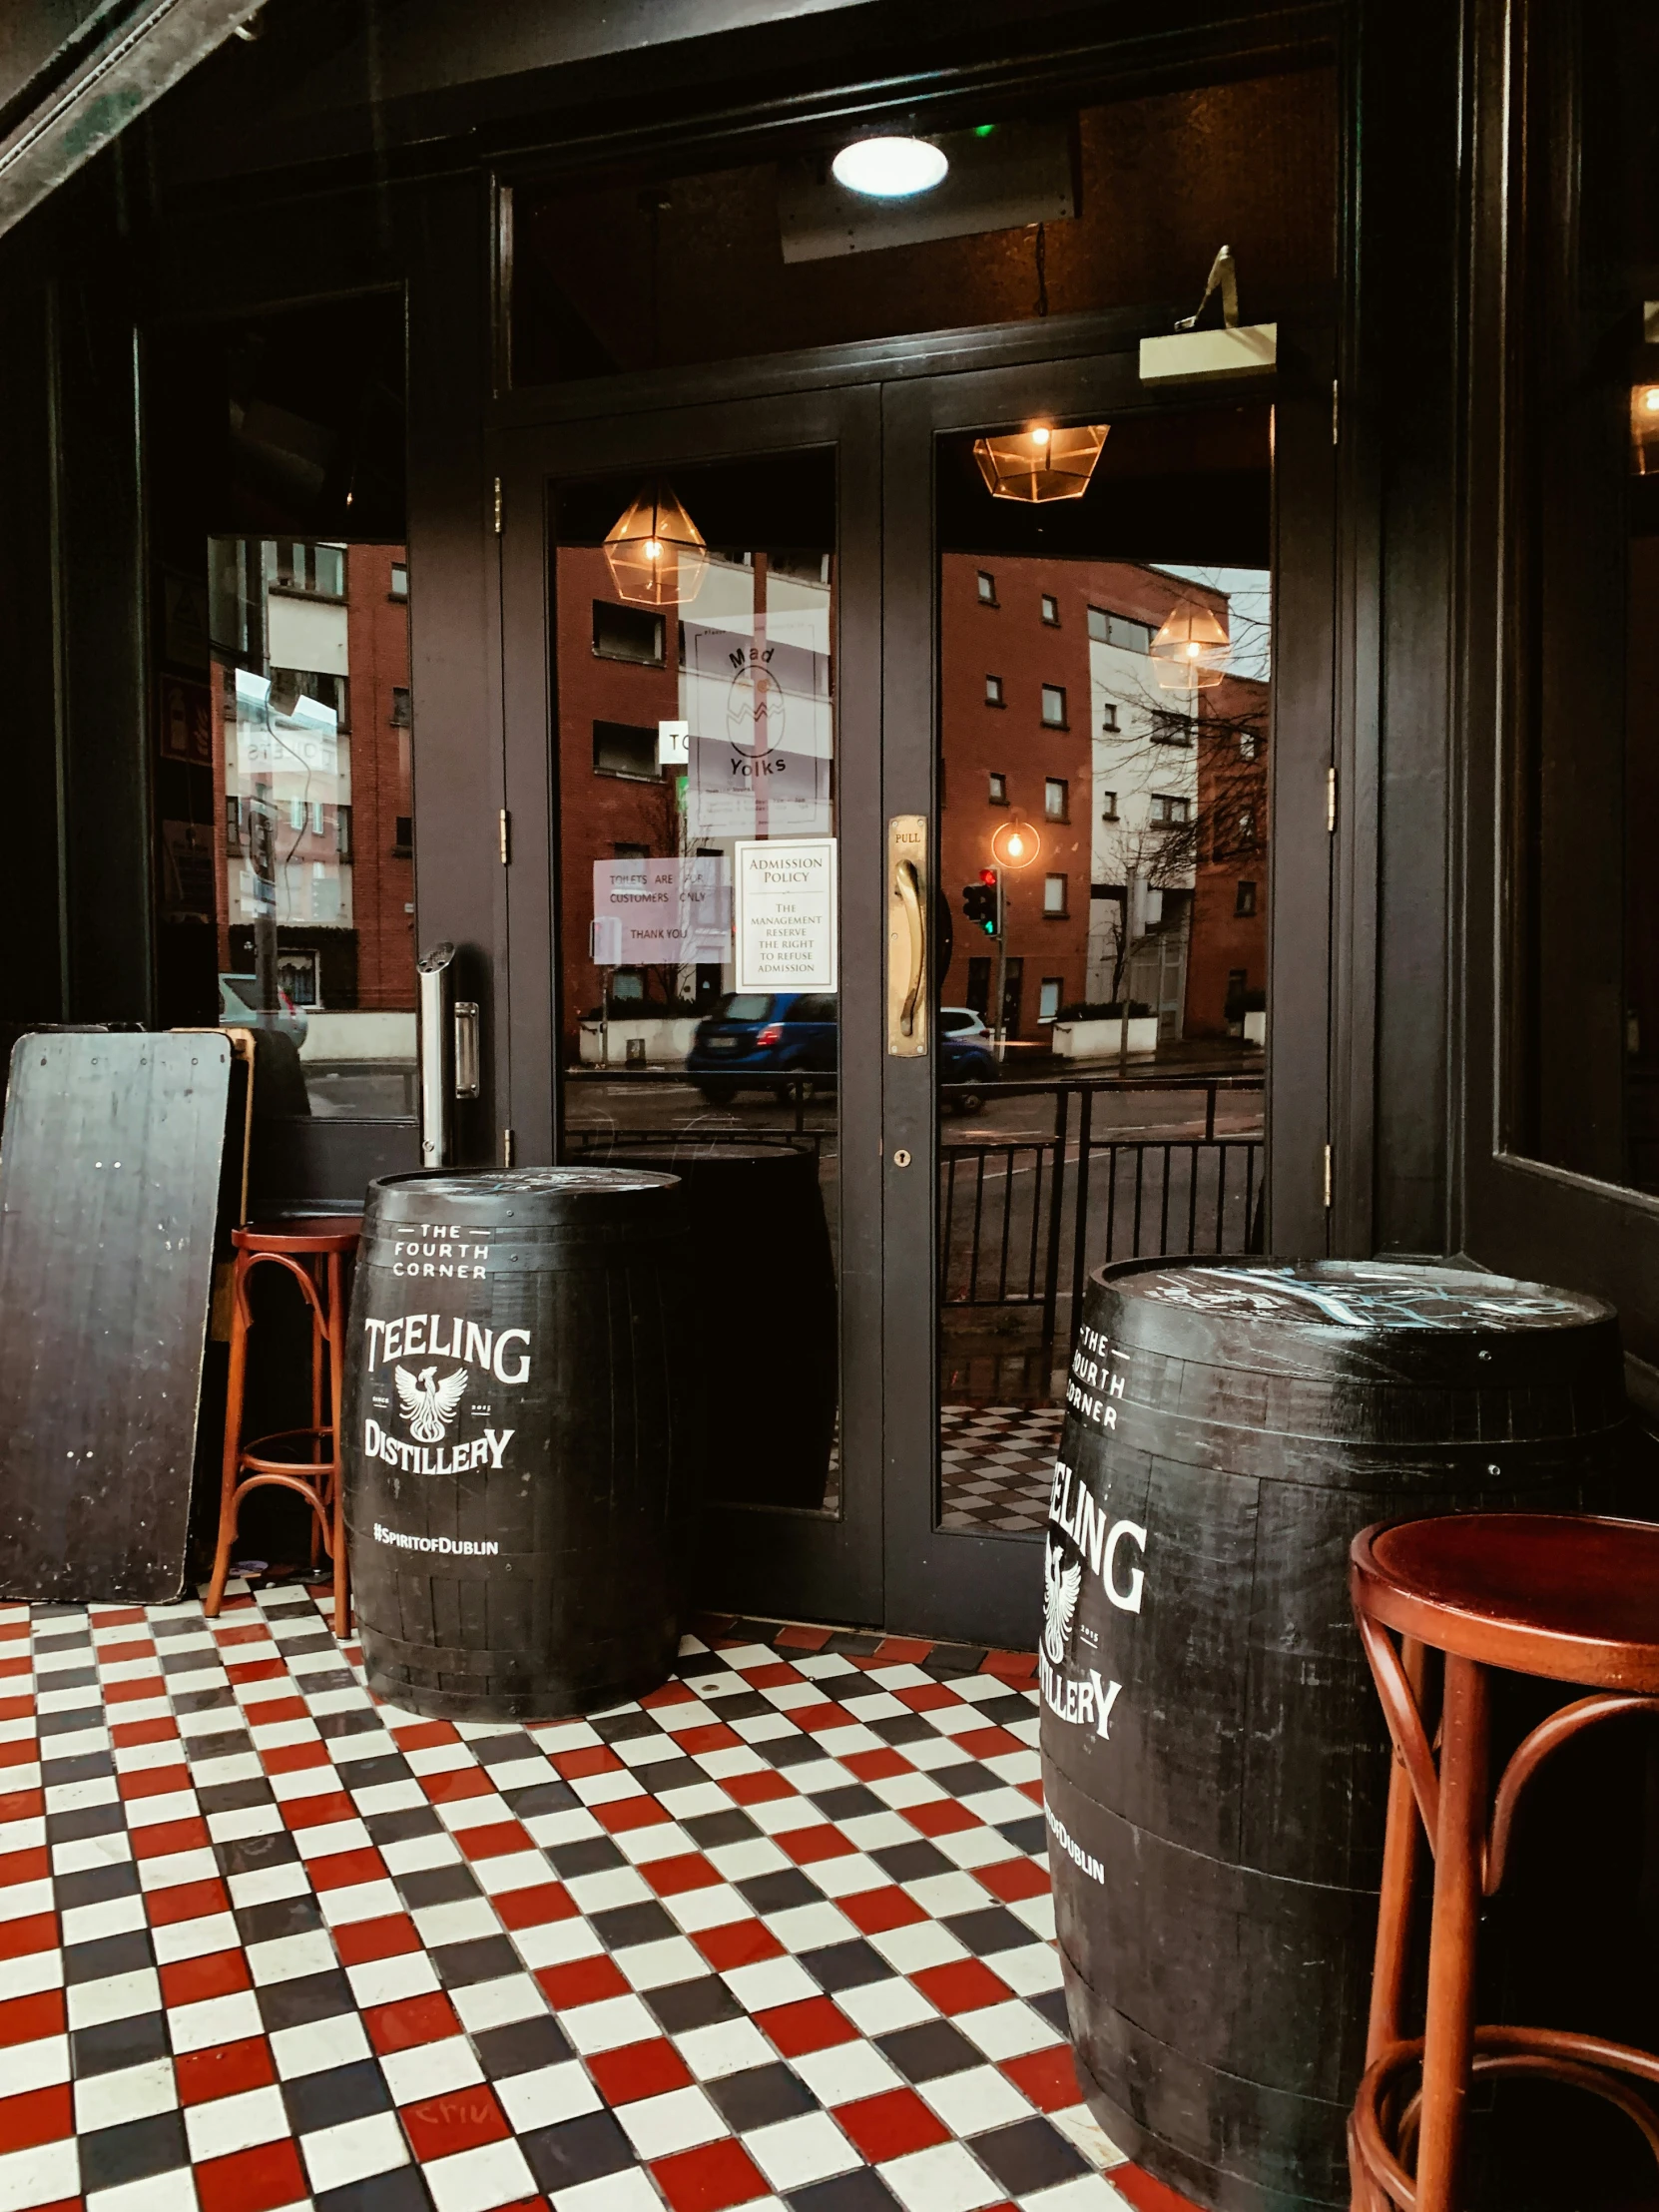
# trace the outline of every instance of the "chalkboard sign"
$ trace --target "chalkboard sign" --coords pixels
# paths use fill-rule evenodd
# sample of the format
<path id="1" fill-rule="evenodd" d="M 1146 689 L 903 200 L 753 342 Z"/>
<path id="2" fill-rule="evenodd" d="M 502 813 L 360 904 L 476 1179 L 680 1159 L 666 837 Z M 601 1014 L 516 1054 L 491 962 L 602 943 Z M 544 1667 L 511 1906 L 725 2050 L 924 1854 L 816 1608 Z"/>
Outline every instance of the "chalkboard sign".
<path id="1" fill-rule="evenodd" d="M 14 1048 L 0 1152 L 0 1596 L 29 1600 L 165 1602 L 179 1595 L 183 1581 L 231 1075 L 231 1042 L 210 1031 L 181 1034 L 30 1034 Z"/>

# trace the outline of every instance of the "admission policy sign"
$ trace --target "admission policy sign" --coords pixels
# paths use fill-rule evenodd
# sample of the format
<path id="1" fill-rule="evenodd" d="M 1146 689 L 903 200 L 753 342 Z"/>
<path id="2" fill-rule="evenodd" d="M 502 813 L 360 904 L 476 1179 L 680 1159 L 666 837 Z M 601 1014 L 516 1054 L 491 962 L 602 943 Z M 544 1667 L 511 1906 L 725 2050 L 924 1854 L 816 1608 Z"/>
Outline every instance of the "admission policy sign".
<path id="1" fill-rule="evenodd" d="M 741 992 L 831 991 L 836 990 L 836 841 L 831 837 L 739 840 L 734 845 L 735 881 L 736 989 Z"/>

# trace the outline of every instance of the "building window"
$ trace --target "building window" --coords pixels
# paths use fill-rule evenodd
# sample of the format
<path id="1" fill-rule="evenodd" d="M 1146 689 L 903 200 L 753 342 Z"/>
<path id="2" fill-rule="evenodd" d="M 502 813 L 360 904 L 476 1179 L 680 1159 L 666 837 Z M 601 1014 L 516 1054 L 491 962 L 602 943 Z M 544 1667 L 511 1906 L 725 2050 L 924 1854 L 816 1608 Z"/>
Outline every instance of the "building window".
<path id="1" fill-rule="evenodd" d="M 1064 823 L 1069 820 L 1069 783 L 1067 779 L 1049 778 L 1045 780 L 1044 808 L 1046 820 Z"/>
<path id="2" fill-rule="evenodd" d="M 985 703 L 998 708 L 1005 706 L 1003 679 L 999 676 L 987 674 L 984 681 L 985 687 Z"/>
<path id="3" fill-rule="evenodd" d="M 1119 819 L 1118 808 L 1118 794 L 1114 791 L 1105 791 L 1101 794 L 1102 802 L 1102 820 L 1106 822 L 1114 822 Z"/>
<path id="4" fill-rule="evenodd" d="M 1261 743 L 1257 732 L 1246 730 L 1239 733 L 1239 757 L 1246 762 L 1253 762 L 1257 760 Z"/>
<path id="5" fill-rule="evenodd" d="M 309 827 L 312 834 L 319 836 L 323 834 L 325 824 L 325 810 L 323 802 L 311 802 L 309 810 Z"/>
<path id="6" fill-rule="evenodd" d="M 1055 596 L 1047 594 L 1041 594 L 1041 619 L 1045 625 L 1057 627 L 1060 621 L 1058 602 Z"/>
<path id="7" fill-rule="evenodd" d="M 984 1020 L 990 1020 L 991 975 L 992 963 L 988 956 L 969 957 L 967 965 L 966 1006 Z"/>
<path id="8" fill-rule="evenodd" d="M 650 857 L 651 847 L 646 843 L 634 841 L 615 841 L 612 846 L 613 858 Z"/>
<path id="9" fill-rule="evenodd" d="M 1102 732 L 1114 734 L 1120 730 L 1118 703 L 1107 701 L 1102 708 Z"/>
<path id="10" fill-rule="evenodd" d="M 1047 917 L 1064 916 L 1068 911 L 1067 893 L 1068 879 L 1065 873 L 1052 873 L 1044 876 L 1043 913 Z"/>
<path id="11" fill-rule="evenodd" d="M 395 816 L 394 821 L 394 837 L 393 852 L 394 856 L 409 856 L 412 851 L 412 816 Z"/>
<path id="12" fill-rule="evenodd" d="M 349 861 L 352 855 L 352 810 L 348 804 L 340 804 L 335 808 L 336 848 L 338 856 L 342 861 Z"/>
<path id="13" fill-rule="evenodd" d="M 595 774 L 645 782 L 658 783 L 660 775 L 657 759 L 657 732 L 655 727 L 635 726 L 617 722 L 596 720 L 593 724 L 593 769 Z"/>
<path id="14" fill-rule="evenodd" d="M 346 591 L 345 548 L 340 545 L 278 540 L 266 542 L 267 581 L 290 591 L 310 593 L 341 600 Z"/>
<path id="15" fill-rule="evenodd" d="M 1041 689 L 1041 721 L 1046 728 L 1067 728 L 1066 693 L 1064 687 L 1044 684 Z"/>
<path id="16" fill-rule="evenodd" d="M 595 600 L 592 604 L 592 651 L 596 657 L 646 666 L 664 666 L 665 650 L 665 623 L 663 615 L 644 609 Z"/>
<path id="17" fill-rule="evenodd" d="M 982 570 L 977 572 L 976 585 L 978 600 L 981 604 L 995 606 L 997 602 L 994 574 Z"/>
<path id="18" fill-rule="evenodd" d="M 411 694 L 410 687 L 394 685 L 391 689 L 390 722 L 393 727 L 409 727 L 412 721 Z"/>
<path id="19" fill-rule="evenodd" d="M 989 804 L 996 806 L 1006 806 L 1008 802 L 1005 774 L 990 771 L 988 781 L 989 788 L 988 793 Z"/>
<path id="20" fill-rule="evenodd" d="M 1148 728 L 1148 735 L 1152 743 L 1190 748 L 1194 745 L 1195 724 L 1192 718 L 1177 711 L 1161 708 L 1151 710 Z"/>
<path id="21" fill-rule="evenodd" d="M 226 796 L 226 838 L 228 851 L 240 851 L 242 842 L 242 807 L 240 799 L 235 796 Z"/>
<path id="22" fill-rule="evenodd" d="M 296 834 L 302 833 L 306 826 L 306 803 L 299 799 L 291 799 L 288 805 L 289 830 Z"/>
<path id="23" fill-rule="evenodd" d="M 1154 795 L 1151 800 L 1150 819 L 1154 825 L 1167 826 L 1186 825 L 1192 821 L 1192 802 L 1189 797 L 1168 795 Z"/>
<path id="24" fill-rule="evenodd" d="M 1091 606 L 1087 612 L 1088 634 L 1092 641 L 1109 644 L 1119 649 L 1144 654 L 1149 654 L 1154 632 L 1152 625 Z"/>
<path id="25" fill-rule="evenodd" d="M 1254 811 L 1248 809 L 1241 812 L 1238 818 L 1238 840 L 1241 845 L 1249 845 L 1255 842 L 1255 830 Z"/>
<path id="26" fill-rule="evenodd" d="M 405 601 L 408 596 L 408 569 L 404 563 L 392 563 L 390 570 L 389 592 L 392 598 Z"/>
<path id="27" fill-rule="evenodd" d="M 1063 977 L 1043 977 L 1039 986 L 1039 1003 L 1038 1018 L 1039 1024 L 1051 1024 L 1057 1017 L 1063 993 Z"/>
<path id="28" fill-rule="evenodd" d="M 1240 879 L 1236 884 L 1235 915 L 1239 917 L 1253 917 L 1257 911 L 1257 883 L 1253 880 Z"/>

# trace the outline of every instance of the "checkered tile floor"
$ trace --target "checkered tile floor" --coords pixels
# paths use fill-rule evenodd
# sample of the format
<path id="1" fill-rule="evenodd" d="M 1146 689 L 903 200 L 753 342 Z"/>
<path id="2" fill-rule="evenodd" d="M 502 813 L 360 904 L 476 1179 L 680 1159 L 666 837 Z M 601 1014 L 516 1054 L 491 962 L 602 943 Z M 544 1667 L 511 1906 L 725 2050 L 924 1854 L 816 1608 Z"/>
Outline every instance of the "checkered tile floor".
<path id="1" fill-rule="evenodd" d="M 294 1584 L 246 1593 L 210 1624 L 195 1602 L 147 1608 L 0 1607 L 0 2211 L 175 2212 L 1095 2212 L 1176 2202 L 1116 2154 L 1079 2102 L 1066 2044 L 1045 1867 L 1030 1659 L 751 1622 L 708 1623 L 686 1642 L 678 1677 L 646 1700 L 589 1721 L 526 1727 L 426 1722 L 369 1698 L 355 1647 L 336 1644 L 315 1595 Z"/>
<path id="2" fill-rule="evenodd" d="M 940 1407 L 940 1527 L 1025 1532 L 1040 1531 L 1046 1520 L 1056 1452 L 1063 1419 L 1063 1408 L 946 1404 Z"/>

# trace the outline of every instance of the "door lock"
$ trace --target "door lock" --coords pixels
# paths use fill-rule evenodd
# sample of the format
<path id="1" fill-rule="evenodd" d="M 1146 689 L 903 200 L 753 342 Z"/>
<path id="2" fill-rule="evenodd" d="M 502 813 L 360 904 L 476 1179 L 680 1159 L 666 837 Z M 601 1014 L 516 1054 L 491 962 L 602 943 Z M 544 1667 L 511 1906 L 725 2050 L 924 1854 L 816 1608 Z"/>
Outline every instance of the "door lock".
<path id="1" fill-rule="evenodd" d="M 907 1168 L 911 1163 L 911 1154 L 909 1150 L 904 1148 L 897 1148 L 892 1155 L 892 1163 L 895 1168 Z"/>

